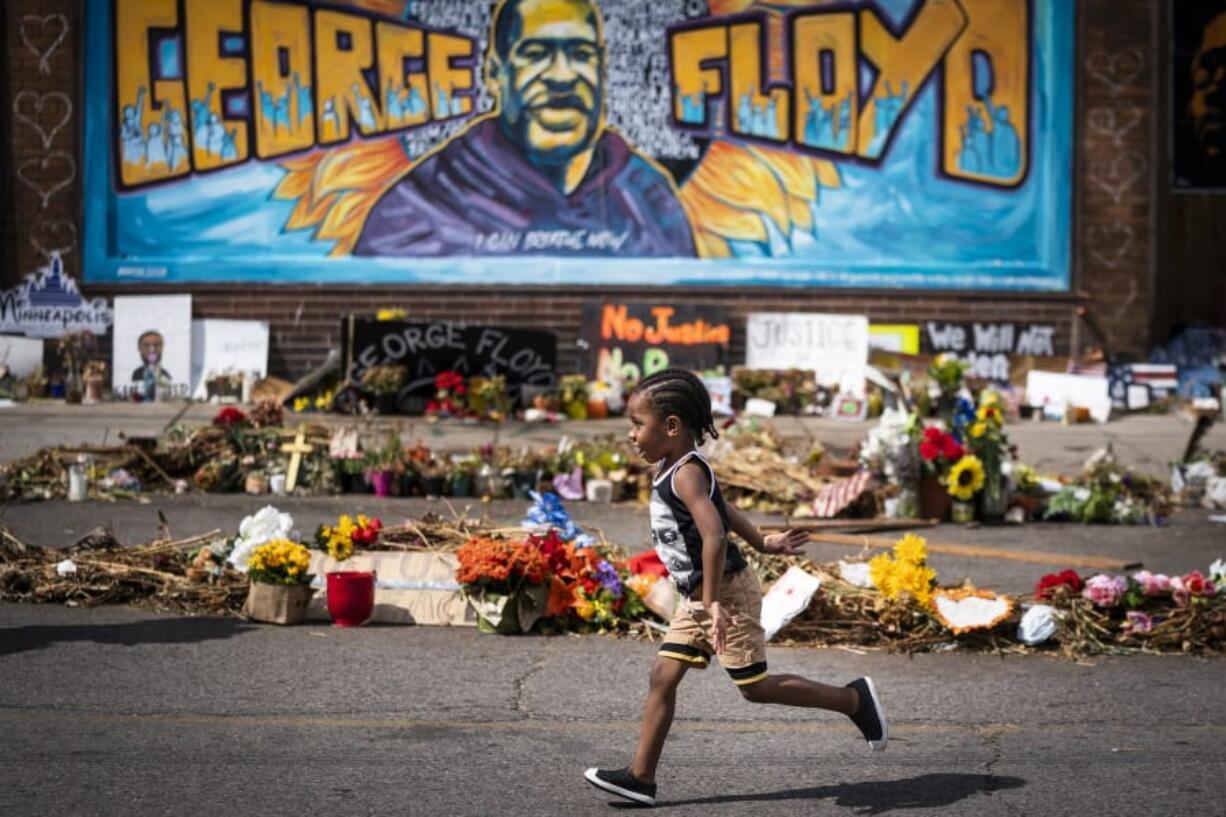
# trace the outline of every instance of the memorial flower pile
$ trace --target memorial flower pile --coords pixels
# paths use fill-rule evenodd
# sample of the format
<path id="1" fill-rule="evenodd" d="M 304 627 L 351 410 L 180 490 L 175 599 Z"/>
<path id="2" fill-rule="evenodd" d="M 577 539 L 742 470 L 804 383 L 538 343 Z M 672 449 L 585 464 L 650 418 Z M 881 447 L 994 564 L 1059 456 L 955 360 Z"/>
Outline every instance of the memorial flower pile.
<path id="1" fill-rule="evenodd" d="M 315 534 L 315 545 L 317 549 L 324 550 L 336 561 L 343 561 L 349 558 L 357 547 L 370 547 L 377 543 L 382 524 L 380 518 L 371 519 L 359 513 L 356 518 L 349 515 L 341 515 L 335 525 L 320 525 Z"/>
<path id="2" fill-rule="evenodd" d="M 529 534 L 522 540 L 476 537 L 463 544 L 457 553 L 459 565 L 455 576 L 470 596 L 488 597 L 490 593 L 540 595 L 544 598 L 541 618 L 553 626 L 573 630 L 610 629 L 643 616 L 647 611 L 638 593 L 629 585 L 629 571 L 613 559 L 610 551 L 598 546 L 581 547 L 564 540 L 558 531 L 551 529 L 543 534 Z"/>
<path id="3" fill-rule="evenodd" d="M 1050 603 L 1057 626 L 1051 634 L 1071 655 L 1135 650 L 1184 651 L 1219 649 L 1226 641 L 1226 580 L 1221 574 L 1219 563 L 1215 562 L 1207 575 L 1198 570 L 1171 576 L 1144 570 L 1126 576 L 1101 573 L 1084 578 L 1069 570 L 1042 576 L 1035 587 L 1035 596 Z"/>

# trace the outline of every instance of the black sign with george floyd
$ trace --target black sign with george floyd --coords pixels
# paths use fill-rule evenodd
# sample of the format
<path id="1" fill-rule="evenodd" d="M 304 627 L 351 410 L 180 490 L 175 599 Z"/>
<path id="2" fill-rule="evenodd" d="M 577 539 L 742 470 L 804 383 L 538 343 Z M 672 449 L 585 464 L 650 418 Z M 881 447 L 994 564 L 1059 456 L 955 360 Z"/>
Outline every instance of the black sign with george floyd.
<path id="1" fill-rule="evenodd" d="M 461 321 L 446 320 L 419 322 L 397 320 L 385 321 L 348 315 L 342 324 L 343 357 L 349 382 L 358 383 L 367 369 L 375 365 L 396 364 L 405 366 L 408 372 L 406 385 L 401 394 L 430 398 L 435 377 L 440 372 L 453 371 L 467 377 L 503 375 L 512 394 L 521 385 L 552 386 L 556 383 L 557 337 L 553 332 L 512 328 L 468 325 Z"/>

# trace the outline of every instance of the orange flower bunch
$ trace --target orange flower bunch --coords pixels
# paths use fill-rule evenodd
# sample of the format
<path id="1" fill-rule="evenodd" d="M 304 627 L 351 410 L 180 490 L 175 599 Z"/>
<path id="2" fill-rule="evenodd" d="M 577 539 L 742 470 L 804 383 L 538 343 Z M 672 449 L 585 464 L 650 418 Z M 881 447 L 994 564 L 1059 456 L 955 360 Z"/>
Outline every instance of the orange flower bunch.
<path id="1" fill-rule="evenodd" d="M 495 585 L 524 582 L 531 584 L 544 584 L 548 568 L 544 556 L 539 548 L 526 541 L 516 542 L 485 537 L 475 537 L 461 546 L 457 552 L 459 564 L 456 575 L 459 582 L 468 585 Z"/>

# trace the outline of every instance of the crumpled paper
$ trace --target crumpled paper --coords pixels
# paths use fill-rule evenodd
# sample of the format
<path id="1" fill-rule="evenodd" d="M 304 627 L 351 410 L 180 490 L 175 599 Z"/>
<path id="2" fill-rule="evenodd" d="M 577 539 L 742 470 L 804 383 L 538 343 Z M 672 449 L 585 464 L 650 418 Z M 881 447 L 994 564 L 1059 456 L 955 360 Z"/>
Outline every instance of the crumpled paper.
<path id="1" fill-rule="evenodd" d="M 1045 642 L 1054 635 L 1058 627 L 1057 617 L 1058 613 L 1054 607 L 1044 604 L 1037 604 L 1029 607 L 1024 614 L 1019 624 L 1017 636 L 1020 641 L 1029 646 L 1034 646 Z"/>

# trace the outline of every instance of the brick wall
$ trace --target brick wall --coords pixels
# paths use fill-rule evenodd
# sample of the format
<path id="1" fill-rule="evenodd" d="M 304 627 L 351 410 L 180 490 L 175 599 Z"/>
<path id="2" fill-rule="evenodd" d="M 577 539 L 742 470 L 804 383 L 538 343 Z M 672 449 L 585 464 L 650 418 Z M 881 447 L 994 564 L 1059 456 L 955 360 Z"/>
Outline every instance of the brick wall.
<path id="1" fill-rule="evenodd" d="M 1055 295 L 882 290 L 699 288 L 628 289 L 567 287 L 317 286 L 192 286 L 196 317 L 265 318 L 272 325 L 271 370 L 296 377 L 321 360 L 338 341 L 340 316 L 348 311 L 367 312 L 381 306 L 405 306 L 413 317 L 465 318 L 477 322 L 553 329 L 559 334 L 560 362 L 564 369 L 577 366 L 580 306 L 589 296 L 646 297 L 727 305 L 734 321 L 733 360 L 743 353 L 744 314 L 762 310 L 802 310 L 864 313 L 874 320 L 894 322 L 994 320 L 1033 321 L 1056 325 L 1058 351 L 1067 351 L 1074 331 L 1073 309 L 1083 302 L 1115 351 L 1142 352 L 1147 344 L 1153 294 L 1152 175 L 1155 121 L 1159 114 L 1154 88 L 1157 5 L 1147 0 L 1087 0 L 1079 6 L 1077 129 L 1073 292 Z M 10 133 L 11 159 L 20 172 L 2 206 L 13 233 L 5 237 L 6 249 L 24 274 L 43 262 L 42 249 L 62 247 L 70 273 L 79 276 L 79 104 L 79 0 L 7 0 L 4 13 L 8 66 L 5 104 L 12 108 L 18 96 L 42 129 L 14 120 Z M 163 291 L 149 285 L 87 288 L 90 295 L 136 294 Z M 68 121 L 59 128 L 58 92 L 73 102 Z M 53 49 L 62 18 L 65 34 Z M 20 277 L 10 268 L 9 283 Z"/>
<path id="2" fill-rule="evenodd" d="M 80 83 L 80 0 L 5 0 L 3 7 L 6 63 L 4 110 L 12 113 L 7 123 L 6 180 L 4 208 L 4 286 L 9 286 L 46 262 L 46 252 L 60 249 L 68 273 L 79 278 L 81 270 L 79 232 L 81 201 L 79 117 Z"/>

